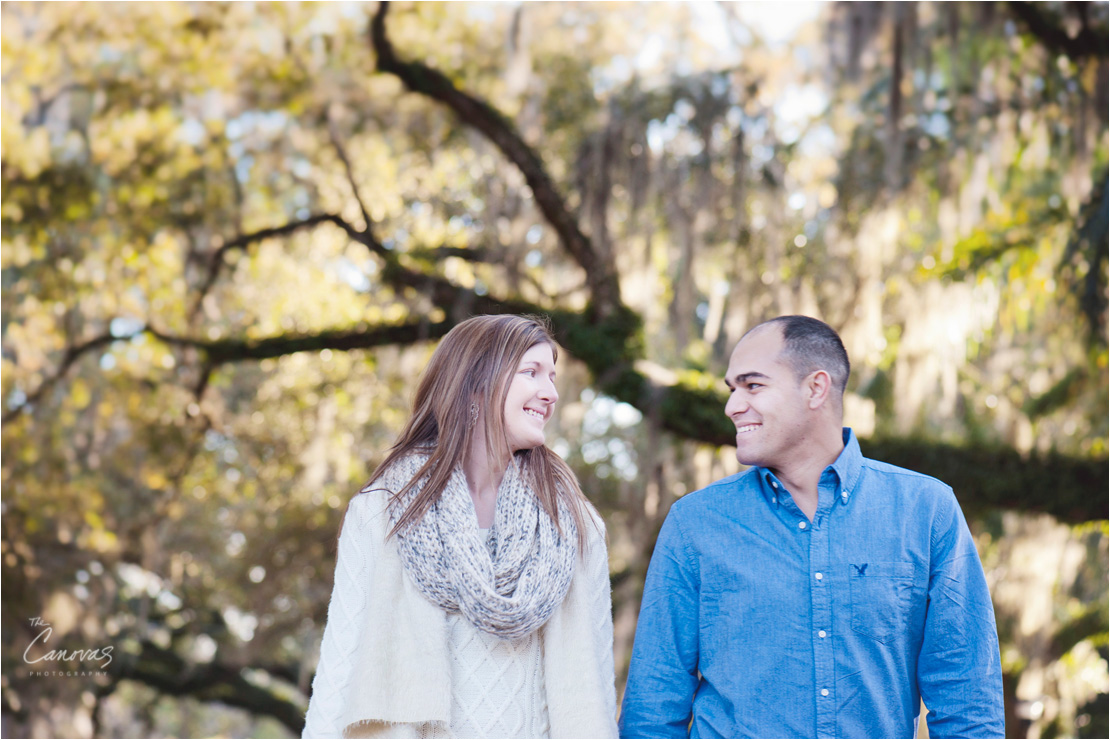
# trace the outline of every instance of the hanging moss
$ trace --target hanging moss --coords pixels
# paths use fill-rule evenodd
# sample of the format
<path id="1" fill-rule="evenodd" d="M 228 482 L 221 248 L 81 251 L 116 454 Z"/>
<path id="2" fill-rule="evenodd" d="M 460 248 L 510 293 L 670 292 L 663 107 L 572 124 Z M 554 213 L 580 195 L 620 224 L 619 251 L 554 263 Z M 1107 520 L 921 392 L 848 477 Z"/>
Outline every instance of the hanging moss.
<path id="1" fill-rule="evenodd" d="M 582 313 L 562 311 L 551 312 L 550 316 L 559 341 L 599 377 L 608 370 L 630 364 L 644 355 L 642 318 L 628 307 L 618 306 L 601 320 L 595 318 L 600 311 L 592 304 Z"/>
<path id="2" fill-rule="evenodd" d="M 866 456 L 936 477 L 952 487 L 969 518 L 994 507 L 1028 511 L 1047 512 L 1063 522 L 1076 523 L 1108 519 L 1108 463 L 1106 458 L 1089 460 L 1065 456 L 1057 453 L 1023 455 L 1012 448 L 982 445 L 960 446 L 932 441 L 908 439 L 873 439 L 859 441 Z"/>

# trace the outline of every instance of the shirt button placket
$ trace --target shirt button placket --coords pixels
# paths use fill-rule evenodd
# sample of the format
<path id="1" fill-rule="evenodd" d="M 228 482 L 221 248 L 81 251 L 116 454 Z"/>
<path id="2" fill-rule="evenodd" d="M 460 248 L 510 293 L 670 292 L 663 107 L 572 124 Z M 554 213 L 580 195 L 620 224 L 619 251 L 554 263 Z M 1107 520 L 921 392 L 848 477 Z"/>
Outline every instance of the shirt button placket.
<path id="1" fill-rule="evenodd" d="M 834 686 L 834 670 L 833 641 L 828 638 L 827 628 L 831 623 L 831 583 L 828 577 L 829 569 L 829 552 L 828 527 L 830 516 L 819 513 L 814 520 L 814 525 L 810 527 L 811 605 L 814 629 L 812 643 L 815 665 L 817 717 L 817 736 L 824 738 L 836 737 L 836 703 L 830 689 Z"/>

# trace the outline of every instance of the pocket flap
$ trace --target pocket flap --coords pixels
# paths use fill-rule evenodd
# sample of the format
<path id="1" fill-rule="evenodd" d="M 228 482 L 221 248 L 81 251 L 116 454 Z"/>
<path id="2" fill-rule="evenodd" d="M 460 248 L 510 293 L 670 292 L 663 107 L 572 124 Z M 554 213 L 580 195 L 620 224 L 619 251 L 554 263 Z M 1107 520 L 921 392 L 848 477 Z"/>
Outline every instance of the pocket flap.
<path id="1" fill-rule="evenodd" d="M 914 564 L 910 562 L 871 562 L 867 563 L 849 563 L 849 578 L 883 578 L 905 580 L 912 580 L 914 576 Z"/>

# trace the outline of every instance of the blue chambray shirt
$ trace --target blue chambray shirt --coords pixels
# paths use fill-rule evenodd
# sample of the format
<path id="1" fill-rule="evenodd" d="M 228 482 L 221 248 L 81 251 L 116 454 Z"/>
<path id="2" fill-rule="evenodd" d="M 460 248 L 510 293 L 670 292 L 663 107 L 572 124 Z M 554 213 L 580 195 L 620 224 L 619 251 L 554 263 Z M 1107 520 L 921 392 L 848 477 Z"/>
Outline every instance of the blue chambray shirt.
<path id="1" fill-rule="evenodd" d="M 921 698 L 927 709 L 930 737 L 1003 737 L 1004 713 L 999 649 L 991 600 L 974 543 L 951 489 L 936 479 L 863 457 L 853 433 L 845 428 L 843 453 L 820 477 L 818 509 L 811 524 L 771 471 L 757 467 L 724 479 L 678 500 L 671 508 L 657 540 L 646 581 L 620 723 L 621 737 L 913 737 Z"/>

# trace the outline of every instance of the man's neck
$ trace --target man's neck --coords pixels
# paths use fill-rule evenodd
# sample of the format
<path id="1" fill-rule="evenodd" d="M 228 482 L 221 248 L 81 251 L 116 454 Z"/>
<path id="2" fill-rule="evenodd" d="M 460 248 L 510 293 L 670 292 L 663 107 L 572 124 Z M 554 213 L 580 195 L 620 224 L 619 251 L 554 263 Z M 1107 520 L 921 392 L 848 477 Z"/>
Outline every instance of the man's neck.
<path id="1" fill-rule="evenodd" d="M 845 447 L 839 430 L 835 438 L 825 434 L 821 440 L 816 442 L 816 449 L 811 445 L 805 458 L 780 469 L 770 469 L 786 487 L 798 507 L 809 520 L 813 520 L 819 504 L 818 487 L 821 475 L 828 466 L 833 465 Z"/>

